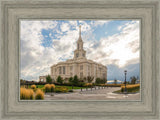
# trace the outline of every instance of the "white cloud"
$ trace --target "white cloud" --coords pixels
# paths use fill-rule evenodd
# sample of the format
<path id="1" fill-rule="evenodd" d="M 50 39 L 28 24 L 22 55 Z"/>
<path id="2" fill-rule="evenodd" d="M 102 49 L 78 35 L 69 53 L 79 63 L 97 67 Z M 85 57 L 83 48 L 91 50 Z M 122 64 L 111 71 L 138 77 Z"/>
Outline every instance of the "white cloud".
<path id="1" fill-rule="evenodd" d="M 128 64 L 132 64 L 128 61 L 132 61 L 134 58 L 134 63 L 140 62 L 139 61 L 139 22 L 135 22 L 133 23 L 127 23 L 120 33 L 106 38 L 101 38 L 99 42 L 98 46 L 96 46 L 96 49 L 94 46 L 90 48 L 88 48 L 90 52 L 88 56 L 88 58 L 89 58 L 102 63 L 106 65 L 109 64 L 114 64 L 120 66 L 118 67 L 123 67 L 127 65 Z M 89 44 L 91 44 L 90 42 Z"/>
<path id="2" fill-rule="evenodd" d="M 37 79 L 41 75 L 45 75 L 50 73 L 50 66 L 64 59 L 69 59 L 73 57 L 73 52 L 76 48 L 76 42 L 78 38 L 79 27 L 77 21 L 70 21 L 67 23 L 63 23 L 60 25 L 60 29 L 57 29 L 57 24 L 60 24 L 56 21 L 22 21 L 21 24 L 21 74 L 22 78 L 29 79 Z M 139 22 L 134 22 L 126 24 L 121 28 L 121 32 L 119 34 L 115 34 L 111 36 L 102 38 L 98 42 L 95 38 L 95 35 L 92 28 L 96 26 L 101 26 L 108 23 L 110 21 L 97 21 L 93 23 L 89 24 L 84 21 L 78 21 L 82 26 L 82 36 L 84 43 L 84 47 L 87 51 L 87 56 L 88 58 L 104 64 L 104 65 L 113 64 L 118 65 L 116 66 L 122 67 L 126 65 L 131 63 L 135 63 L 139 62 Z M 47 39 L 42 34 L 43 29 L 47 30 L 51 29 L 54 33 L 56 30 L 57 34 L 49 33 L 49 35 L 52 39 L 52 43 L 51 47 L 46 47 L 42 46 L 42 41 Z M 53 40 L 52 35 L 56 36 L 58 38 Z M 72 26 L 74 29 L 69 28 Z M 65 32 L 65 34 L 62 33 Z"/>
<path id="3" fill-rule="evenodd" d="M 46 56 L 48 52 L 45 52 L 48 50 L 41 45 L 42 41 L 43 37 L 44 38 L 42 34 L 41 35 L 41 30 L 44 29 L 52 29 L 56 27 L 57 23 L 56 21 L 21 21 L 21 31 L 20 35 L 21 43 L 21 74 L 22 78 L 27 76 L 27 77 L 31 79 L 35 79 L 35 76 L 39 76 L 39 73 L 36 71 L 40 71 L 43 73 L 49 73 L 48 66 L 47 66 L 48 64 L 45 59 L 54 60 L 52 57 L 48 56 Z M 50 53 L 51 54 L 55 52 L 56 51 L 51 50 Z M 40 69 L 36 69 L 40 66 L 42 67 Z M 41 71 L 42 70 L 44 71 Z"/>
<path id="4" fill-rule="evenodd" d="M 91 25 L 96 26 L 104 26 L 102 25 L 107 24 L 111 21 L 109 20 L 100 20 L 96 21 L 93 21 L 92 20 Z"/>
<path id="5" fill-rule="evenodd" d="M 61 26 L 61 31 L 64 32 L 68 31 L 70 28 L 69 24 L 67 23 L 63 23 Z"/>

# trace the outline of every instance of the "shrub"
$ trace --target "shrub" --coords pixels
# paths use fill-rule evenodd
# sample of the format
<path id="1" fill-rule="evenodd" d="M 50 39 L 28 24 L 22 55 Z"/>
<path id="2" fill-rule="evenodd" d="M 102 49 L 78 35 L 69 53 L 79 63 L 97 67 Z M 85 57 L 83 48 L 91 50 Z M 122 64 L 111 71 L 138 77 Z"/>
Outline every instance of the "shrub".
<path id="1" fill-rule="evenodd" d="M 79 81 L 78 86 L 83 87 L 85 86 L 85 83 L 84 82 L 80 82 Z"/>
<path id="2" fill-rule="evenodd" d="M 136 90 L 140 88 L 140 84 L 134 84 L 132 85 L 128 85 L 126 86 L 127 90 L 127 92 L 131 92 Z M 121 92 L 124 92 L 125 86 L 126 85 L 122 85 L 121 88 Z"/>
<path id="3" fill-rule="evenodd" d="M 43 87 L 45 88 L 45 92 L 51 92 L 51 85 L 49 84 L 47 84 Z"/>
<path id="4" fill-rule="evenodd" d="M 55 90 L 56 93 L 64 93 L 68 92 L 68 88 L 66 87 L 56 87 Z"/>
<path id="5" fill-rule="evenodd" d="M 103 84 L 104 86 L 109 87 L 120 87 L 125 84 Z"/>
<path id="6" fill-rule="evenodd" d="M 54 92 L 55 86 L 56 85 L 52 84 L 50 85 L 51 89 L 51 92 Z"/>
<path id="7" fill-rule="evenodd" d="M 104 78 L 105 79 L 96 78 L 96 82 L 94 83 L 99 84 L 104 84 L 108 81 Z"/>
<path id="8" fill-rule="evenodd" d="M 44 99 L 44 93 L 40 90 L 42 89 L 38 89 L 36 92 L 35 99 L 38 100 Z"/>
<path id="9" fill-rule="evenodd" d="M 31 85 L 31 89 L 36 89 L 36 85 Z"/>
<path id="10" fill-rule="evenodd" d="M 92 83 L 86 83 L 85 86 L 89 87 L 93 86 Z"/>
<path id="11" fill-rule="evenodd" d="M 32 89 L 20 88 L 20 99 L 25 100 L 32 100 L 34 98 L 33 95 L 34 93 Z"/>

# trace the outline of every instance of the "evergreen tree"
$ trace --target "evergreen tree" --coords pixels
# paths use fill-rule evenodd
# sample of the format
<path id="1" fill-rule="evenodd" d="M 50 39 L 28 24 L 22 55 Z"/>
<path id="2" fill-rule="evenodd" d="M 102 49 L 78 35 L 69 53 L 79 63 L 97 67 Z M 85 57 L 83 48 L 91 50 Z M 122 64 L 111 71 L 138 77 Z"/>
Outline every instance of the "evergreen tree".
<path id="1" fill-rule="evenodd" d="M 46 78 L 46 82 L 48 83 L 52 83 L 52 79 L 50 75 L 47 75 Z"/>
<path id="2" fill-rule="evenodd" d="M 69 79 L 69 83 L 72 84 L 73 84 L 73 77 L 70 77 Z"/>
<path id="3" fill-rule="evenodd" d="M 58 76 L 57 81 L 57 83 L 63 84 L 63 80 L 61 76 Z"/>
<path id="4" fill-rule="evenodd" d="M 73 79 L 73 85 L 78 85 L 79 82 L 78 77 L 76 74 Z"/>

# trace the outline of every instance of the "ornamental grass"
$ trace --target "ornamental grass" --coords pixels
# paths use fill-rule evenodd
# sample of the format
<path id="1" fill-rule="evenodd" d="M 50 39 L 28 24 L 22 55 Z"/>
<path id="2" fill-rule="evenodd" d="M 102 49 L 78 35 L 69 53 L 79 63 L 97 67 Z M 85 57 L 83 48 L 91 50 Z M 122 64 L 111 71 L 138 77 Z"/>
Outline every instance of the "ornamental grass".
<path id="1" fill-rule="evenodd" d="M 34 93 L 32 89 L 20 88 L 20 99 L 23 100 L 33 100 L 34 96 Z"/>
<path id="2" fill-rule="evenodd" d="M 54 92 L 55 88 L 55 85 L 53 84 L 50 85 L 51 89 L 51 92 Z"/>
<path id="3" fill-rule="evenodd" d="M 45 92 L 51 92 L 51 85 L 49 84 L 47 84 L 43 87 L 45 88 Z"/>
<path id="4" fill-rule="evenodd" d="M 90 87 L 94 84 L 91 83 L 86 83 L 84 86 Z"/>
<path id="5" fill-rule="evenodd" d="M 36 85 L 31 85 L 31 89 L 36 89 Z"/>
<path id="6" fill-rule="evenodd" d="M 120 87 L 124 85 L 125 84 L 104 84 L 104 86 L 109 87 Z"/>
<path id="7" fill-rule="evenodd" d="M 140 84 L 131 84 L 133 85 L 128 85 L 126 86 L 127 90 L 127 92 L 132 92 L 139 89 L 140 88 Z M 121 92 L 124 92 L 125 86 L 126 85 L 122 85 L 121 88 Z"/>
<path id="8" fill-rule="evenodd" d="M 44 98 L 44 93 L 41 89 L 37 89 L 35 97 L 36 100 L 43 100 Z"/>

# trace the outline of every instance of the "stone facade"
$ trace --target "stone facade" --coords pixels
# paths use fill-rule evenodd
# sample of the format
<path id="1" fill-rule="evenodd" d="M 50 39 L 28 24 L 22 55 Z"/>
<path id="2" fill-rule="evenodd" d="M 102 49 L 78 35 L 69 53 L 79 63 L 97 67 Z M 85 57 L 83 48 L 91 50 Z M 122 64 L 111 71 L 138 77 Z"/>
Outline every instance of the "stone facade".
<path id="1" fill-rule="evenodd" d="M 64 80 L 65 78 L 74 77 L 76 74 L 79 78 L 83 79 L 85 77 L 90 76 L 94 77 L 93 83 L 94 81 L 95 83 L 96 78 L 107 79 L 107 67 L 99 63 L 97 63 L 91 60 L 88 60 L 86 57 L 86 52 L 83 48 L 83 42 L 81 36 L 81 25 L 79 28 L 79 37 L 77 43 L 77 48 L 74 52 L 74 58 L 72 59 L 70 59 L 64 62 L 60 62 L 54 65 L 52 65 L 50 70 L 51 74 L 50 74 L 53 79 L 56 80 L 58 76 L 61 76 Z M 67 82 L 66 80 L 65 82 Z"/>

